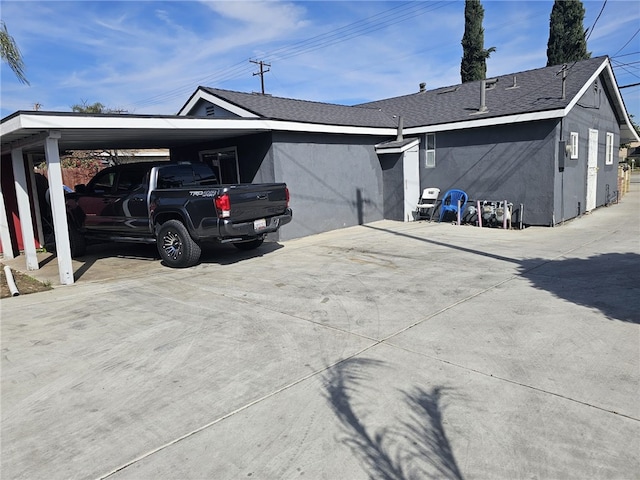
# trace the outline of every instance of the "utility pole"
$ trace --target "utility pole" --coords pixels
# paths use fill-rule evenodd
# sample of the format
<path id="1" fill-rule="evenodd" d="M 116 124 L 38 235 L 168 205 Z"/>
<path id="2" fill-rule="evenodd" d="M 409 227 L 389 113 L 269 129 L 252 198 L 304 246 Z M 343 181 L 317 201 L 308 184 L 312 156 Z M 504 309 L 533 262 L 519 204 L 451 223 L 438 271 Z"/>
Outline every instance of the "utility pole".
<path id="1" fill-rule="evenodd" d="M 270 71 L 270 69 L 264 69 L 265 66 L 270 68 L 271 64 L 266 63 L 262 61 L 252 60 L 249 62 L 259 65 L 261 71 L 254 73 L 253 72 L 253 76 L 260 75 L 261 79 L 261 91 L 263 95 L 265 94 L 264 81 L 264 74 Z"/>

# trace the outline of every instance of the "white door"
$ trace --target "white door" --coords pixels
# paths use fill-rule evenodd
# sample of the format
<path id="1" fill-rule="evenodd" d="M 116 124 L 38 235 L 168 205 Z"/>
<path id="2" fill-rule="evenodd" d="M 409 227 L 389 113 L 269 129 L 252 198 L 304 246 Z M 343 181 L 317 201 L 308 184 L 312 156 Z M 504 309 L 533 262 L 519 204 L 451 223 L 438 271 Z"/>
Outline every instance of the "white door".
<path id="1" fill-rule="evenodd" d="M 598 167 L 598 130 L 589 129 L 589 136 L 588 159 L 587 172 L 586 195 L 586 200 L 585 211 L 590 211 L 596 208 L 597 177 Z"/>
<path id="2" fill-rule="evenodd" d="M 420 195 L 419 153 L 419 147 L 416 145 L 403 153 L 404 198 L 404 221 L 414 221 L 415 217 L 416 205 Z"/>

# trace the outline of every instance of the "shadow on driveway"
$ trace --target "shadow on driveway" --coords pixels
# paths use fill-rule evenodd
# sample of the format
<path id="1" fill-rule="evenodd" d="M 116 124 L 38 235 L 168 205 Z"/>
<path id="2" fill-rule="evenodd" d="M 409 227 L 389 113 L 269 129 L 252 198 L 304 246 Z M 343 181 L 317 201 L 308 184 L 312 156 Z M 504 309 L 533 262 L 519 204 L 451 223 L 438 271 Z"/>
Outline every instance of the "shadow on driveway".
<path id="1" fill-rule="evenodd" d="M 517 265 L 520 276 L 530 281 L 534 288 L 547 291 L 557 297 L 578 305 L 599 310 L 609 319 L 640 324 L 640 318 L 640 255 L 636 253 L 609 253 L 591 256 L 585 259 L 573 258 L 550 260 L 541 258 L 521 260 L 459 246 L 365 224 L 364 227 L 393 234 L 425 243 L 448 248 L 456 251 L 468 253 L 511 263 Z"/>
<path id="2" fill-rule="evenodd" d="M 87 251 L 85 255 L 76 259 L 82 265 L 74 271 L 74 278 L 76 282 L 99 262 L 110 259 L 125 259 L 137 261 L 151 261 L 164 265 L 160 258 L 155 244 L 117 243 L 106 243 L 104 244 L 95 244 L 87 246 Z M 247 259 L 259 257 L 284 247 L 276 242 L 265 242 L 255 250 L 247 251 L 241 251 L 229 244 L 207 244 L 202 246 L 202 253 L 199 264 L 209 264 L 230 265 Z M 48 263 L 54 258 L 53 256 L 42 263 Z"/>
<path id="3" fill-rule="evenodd" d="M 426 478 L 438 478 L 463 479 L 462 475 L 458 467 L 445 431 L 442 418 L 442 387 L 435 387 L 429 391 L 416 387 L 412 392 L 404 394 L 407 405 L 412 413 L 407 421 L 400 422 L 391 427 L 381 427 L 374 429 L 366 425 L 367 409 L 372 405 L 365 389 L 375 385 L 375 376 L 369 370 L 384 368 L 383 362 L 361 358 L 347 360 L 329 369 L 325 377 L 326 398 L 332 410 L 342 426 L 343 434 L 340 441 L 349 447 L 361 462 L 371 478 L 390 480 L 396 480 Z M 403 440 L 403 444 L 398 445 L 398 440 Z"/>

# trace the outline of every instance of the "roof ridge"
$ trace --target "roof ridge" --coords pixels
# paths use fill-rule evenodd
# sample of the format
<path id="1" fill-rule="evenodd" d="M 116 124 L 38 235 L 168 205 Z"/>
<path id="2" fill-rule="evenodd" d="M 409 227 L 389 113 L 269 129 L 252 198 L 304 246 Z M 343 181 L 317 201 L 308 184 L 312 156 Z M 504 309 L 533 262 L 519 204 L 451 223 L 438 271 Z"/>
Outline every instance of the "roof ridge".
<path id="1" fill-rule="evenodd" d="M 285 97 L 268 94 L 263 94 L 256 92 L 246 92 L 224 89 L 213 87 L 199 86 L 198 89 L 205 89 L 211 92 L 224 92 L 257 98 L 261 97 L 298 102 L 306 104 L 311 104 L 351 108 L 359 108 L 371 110 L 377 108 L 371 107 L 367 107 L 355 105 L 347 105 L 335 103 L 301 99 L 289 97 Z"/>
<path id="2" fill-rule="evenodd" d="M 483 80 L 476 80 L 468 82 L 446 85 L 422 91 L 409 93 L 407 94 L 370 101 L 355 105 L 356 106 L 361 106 L 405 98 L 426 93 L 437 93 L 438 91 L 462 87 L 464 85 L 473 85 L 481 82 Z M 561 68 L 563 64 L 533 68 L 525 70 L 497 75 L 487 78 L 486 80 L 497 78 L 506 78 L 516 76 L 522 74 L 527 74 L 553 68 Z M 601 55 L 601 56 L 575 61 L 572 66 L 577 64 L 589 62 L 601 62 L 608 58 L 608 55 Z M 572 62 L 565 62 L 568 64 Z"/>

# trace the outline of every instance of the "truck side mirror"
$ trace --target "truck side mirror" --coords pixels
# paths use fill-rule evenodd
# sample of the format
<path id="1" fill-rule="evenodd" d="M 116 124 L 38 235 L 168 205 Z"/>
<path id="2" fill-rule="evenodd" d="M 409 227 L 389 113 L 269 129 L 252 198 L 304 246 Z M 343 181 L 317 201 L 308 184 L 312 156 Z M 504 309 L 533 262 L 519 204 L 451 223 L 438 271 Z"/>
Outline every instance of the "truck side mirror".
<path id="1" fill-rule="evenodd" d="M 80 193 L 82 194 L 87 193 L 87 189 L 85 184 L 77 184 L 74 189 L 76 193 Z"/>

